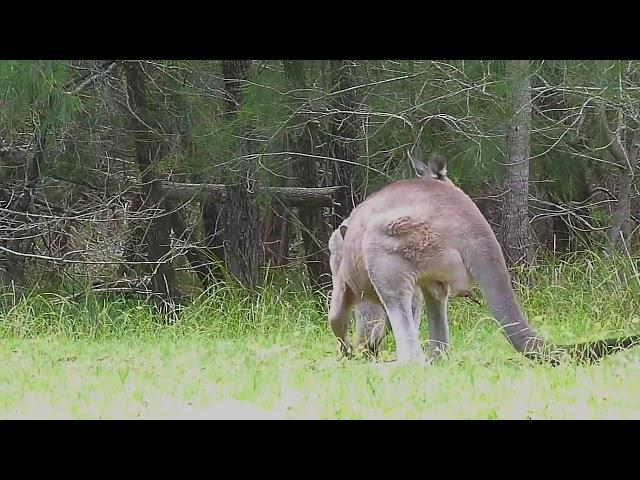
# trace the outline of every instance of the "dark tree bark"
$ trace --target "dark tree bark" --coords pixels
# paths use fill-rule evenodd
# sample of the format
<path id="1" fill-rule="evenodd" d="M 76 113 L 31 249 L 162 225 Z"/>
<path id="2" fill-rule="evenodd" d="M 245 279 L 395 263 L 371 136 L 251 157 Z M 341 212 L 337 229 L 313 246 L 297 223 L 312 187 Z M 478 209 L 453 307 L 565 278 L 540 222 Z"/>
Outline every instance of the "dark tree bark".
<path id="1" fill-rule="evenodd" d="M 231 185 L 228 190 L 228 201 L 225 207 L 226 218 L 225 253 L 226 262 L 230 272 L 245 288 L 253 290 L 261 284 L 260 269 L 263 263 L 264 255 L 261 243 L 261 220 L 257 203 L 255 196 L 248 191 L 245 184 L 240 183 L 235 185 Z M 257 183 L 248 172 L 246 179 L 247 183 L 257 188 Z"/>
<path id="2" fill-rule="evenodd" d="M 334 161 L 333 184 L 348 187 L 338 193 L 336 200 L 338 204 L 334 211 L 334 228 L 337 228 L 342 221 L 349 216 L 354 207 L 362 200 L 362 195 L 357 191 L 358 179 L 357 165 L 360 151 L 359 140 L 359 121 L 355 112 L 357 108 L 357 91 L 352 62 L 347 61 L 331 61 L 332 71 L 332 82 L 335 94 L 333 105 L 336 112 L 333 116 L 332 135 L 331 141 L 334 158 L 339 159 Z"/>
<path id="3" fill-rule="evenodd" d="M 183 213 L 171 199 L 165 199 L 165 210 L 172 212 L 169 217 L 169 221 L 175 237 L 177 240 L 185 242 L 189 244 L 185 249 L 184 254 L 193 270 L 204 288 L 208 288 L 211 284 L 213 278 L 222 276 L 220 269 L 216 264 L 209 262 L 198 247 L 199 243 L 195 232 L 189 230 Z"/>
<path id="4" fill-rule="evenodd" d="M 34 144 L 33 153 L 29 155 L 24 170 L 25 181 L 21 187 L 22 192 L 11 201 L 8 197 L 6 208 L 12 212 L 6 220 L 10 231 L 6 244 L 6 248 L 11 251 L 6 251 L 6 283 L 22 286 L 26 280 L 26 257 L 22 255 L 28 253 L 32 248 L 37 232 L 34 228 L 29 226 L 30 221 L 27 215 L 31 208 L 33 199 L 33 192 L 39 183 L 41 167 L 44 163 L 45 153 L 44 153 L 46 133 L 39 125 L 34 136 Z"/>
<path id="5" fill-rule="evenodd" d="M 601 107 L 599 115 L 600 120 L 608 140 L 608 149 L 618 165 L 620 171 L 617 183 L 617 201 L 613 213 L 613 224 L 609 232 L 609 240 L 606 251 L 607 255 L 611 254 L 623 241 L 629 247 L 632 233 L 631 222 L 631 195 L 634 177 L 638 170 L 638 158 L 640 151 L 640 129 L 635 129 L 630 146 L 625 144 L 627 143 L 621 135 L 622 123 L 618 127 L 617 131 L 613 131 L 607 119 L 605 110 Z"/>
<path id="6" fill-rule="evenodd" d="M 258 167 L 257 159 L 248 160 L 243 157 L 251 153 L 252 147 L 250 140 L 251 134 L 250 127 L 245 125 L 237 132 L 239 140 L 238 156 L 240 165 L 235 174 L 231 185 L 226 189 L 227 201 L 222 212 L 224 223 L 224 243 L 225 261 L 230 273 L 246 288 L 253 289 L 261 284 L 261 270 L 264 260 L 264 254 L 261 242 L 262 227 L 258 201 L 259 184 L 256 178 Z M 251 64 L 251 60 L 223 60 L 222 66 L 227 97 L 224 107 L 227 121 L 236 121 L 242 100 L 243 85 L 247 80 Z"/>
<path id="7" fill-rule="evenodd" d="M 310 283 L 315 288 L 325 288 L 331 283 L 328 253 L 327 248 L 329 233 L 322 216 L 322 209 L 311 205 L 306 205 L 299 208 L 299 214 L 301 225 L 301 231 Z M 305 155 L 294 155 L 293 169 L 300 186 L 309 187 L 318 185 L 319 177 L 315 160 Z M 294 152 L 307 153 L 313 155 L 314 151 L 312 129 L 308 123 L 304 129 L 294 134 L 291 138 Z"/>
<path id="8" fill-rule="evenodd" d="M 289 230 L 290 220 L 286 209 L 280 206 L 271 208 L 266 211 L 263 220 L 263 242 L 265 253 L 265 262 L 275 266 L 282 266 L 286 265 L 290 244 Z"/>
<path id="9" fill-rule="evenodd" d="M 536 236 L 536 243 L 552 250 L 554 243 L 554 223 L 557 218 L 549 215 L 550 205 L 552 198 L 551 193 L 544 182 L 545 174 L 539 170 L 532 173 L 533 179 L 531 186 L 532 195 L 536 198 L 528 205 L 530 213 L 533 217 L 531 222 L 532 236 Z M 541 215 L 536 218 L 536 215 Z"/>
<path id="10" fill-rule="evenodd" d="M 224 220 L 222 214 L 223 205 L 219 204 L 212 198 L 205 198 L 201 203 L 201 207 L 203 223 L 204 236 L 203 243 L 209 253 L 215 262 L 225 265 L 224 248 L 223 244 L 224 224 Z"/>
<path id="11" fill-rule="evenodd" d="M 628 245 L 630 244 L 631 236 L 630 207 L 630 199 L 633 180 L 632 169 L 627 166 L 624 166 L 618 176 L 617 202 L 614 211 L 614 219 L 609 235 L 609 245 L 608 252 L 610 253 L 616 248 L 618 244 L 623 242 Z"/>
<path id="12" fill-rule="evenodd" d="M 331 282 L 327 245 L 329 233 L 322 215 L 322 208 L 305 201 L 299 208 L 298 212 L 305 255 L 305 261 L 311 285 L 315 288 L 321 289 L 329 286 Z M 298 186 L 307 188 L 320 187 L 321 180 L 318 173 L 317 160 L 312 156 L 317 153 L 315 148 L 317 132 L 307 115 L 297 113 L 294 124 L 299 124 L 303 126 L 289 132 L 289 141 L 293 157 L 292 168 Z M 304 64 L 293 61 L 284 61 L 284 69 L 288 79 L 294 88 L 303 89 L 307 87 L 304 75 Z M 332 207 L 332 201 L 325 206 Z"/>
<path id="13" fill-rule="evenodd" d="M 502 246 L 509 267 L 520 263 L 531 265 L 533 261 L 533 250 L 530 243 L 528 209 L 529 178 L 530 136 L 531 110 L 531 87 L 528 60 L 514 60 L 508 62 L 508 74 L 515 84 L 515 91 L 512 98 L 513 116 L 509 126 L 507 156 L 504 186 L 505 192 L 503 199 Z"/>
<path id="14" fill-rule="evenodd" d="M 178 291 L 175 273 L 169 257 L 170 253 L 170 226 L 168 218 L 165 214 L 161 181 L 153 175 L 153 163 L 158 152 L 159 142 L 153 138 L 152 133 L 149 129 L 151 117 L 147 109 L 145 75 L 139 62 L 128 62 L 123 65 L 126 80 L 128 103 L 130 110 L 129 118 L 135 151 L 135 158 L 141 175 L 143 194 L 141 205 L 142 209 L 158 211 L 158 215 L 151 219 L 144 233 L 143 242 L 145 246 L 147 261 L 152 262 L 153 272 L 151 278 L 151 286 L 161 311 L 178 298 Z"/>
<path id="15" fill-rule="evenodd" d="M 143 201 L 141 194 L 136 194 L 131 197 L 129 208 L 129 217 L 126 221 L 128 234 L 124 248 L 123 256 L 124 262 L 119 266 L 118 275 L 121 276 L 135 275 L 138 269 L 135 263 L 146 261 L 147 257 L 146 252 L 146 246 L 144 240 L 145 226 L 136 217 L 142 208 Z"/>

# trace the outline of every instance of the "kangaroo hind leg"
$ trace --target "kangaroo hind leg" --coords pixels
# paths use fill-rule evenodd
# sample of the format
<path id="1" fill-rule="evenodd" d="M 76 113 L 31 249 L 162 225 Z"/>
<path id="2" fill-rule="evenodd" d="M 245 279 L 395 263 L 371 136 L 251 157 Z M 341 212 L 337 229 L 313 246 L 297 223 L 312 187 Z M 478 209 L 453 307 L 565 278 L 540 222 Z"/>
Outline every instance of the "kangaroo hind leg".
<path id="1" fill-rule="evenodd" d="M 450 335 L 447 315 L 448 295 L 434 295 L 434 288 L 424 288 L 423 290 L 428 320 L 429 342 L 429 353 L 431 358 L 436 359 L 448 353 L 450 346 Z"/>
<path id="2" fill-rule="evenodd" d="M 414 362 L 424 362 L 426 358 L 420 344 L 418 326 L 414 318 L 413 300 L 414 296 L 415 280 L 409 273 L 412 267 L 403 259 L 389 255 L 384 255 L 370 259 L 368 266 L 370 279 L 387 314 L 396 341 L 397 357 L 397 364 L 403 364 Z"/>

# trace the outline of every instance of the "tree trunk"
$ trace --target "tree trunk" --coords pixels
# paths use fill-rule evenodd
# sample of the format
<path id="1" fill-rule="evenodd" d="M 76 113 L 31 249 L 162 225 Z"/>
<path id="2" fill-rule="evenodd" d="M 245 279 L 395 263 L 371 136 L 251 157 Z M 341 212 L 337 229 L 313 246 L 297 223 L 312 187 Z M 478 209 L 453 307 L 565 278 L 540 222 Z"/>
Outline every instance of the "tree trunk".
<path id="1" fill-rule="evenodd" d="M 218 262 L 225 266 L 223 238 L 224 230 L 224 220 L 222 217 L 224 205 L 216 203 L 216 200 L 212 198 L 206 198 L 201 201 L 201 207 L 203 223 L 204 236 L 203 243 L 214 262 Z"/>
<path id="2" fill-rule="evenodd" d="M 291 244 L 290 233 L 291 219 L 292 221 L 291 209 L 285 204 L 276 201 L 270 204 L 268 208 L 265 207 L 262 222 L 263 229 L 262 236 L 262 242 L 264 249 L 265 259 L 265 263 L 274 266 L 281 267 L 286 265 Z M 278 176 L 277 181 L 282 184 L 283 183 L 289 186 L 292 181 L 292 170 L 290 162 L 286 167 L 283 178 Z"/>
<path id="3" fill-rule="evenodd" d="M 323 218 L 321 205 L 314 205 L 310 202 L 306 201 L 300 205 L 298 212 L 304 249 L 305 261 L 310 282 L 313 288 L 322 289 L 331 285 L 331 280 L 327 247 L 329 235 Z M 315 148 L 316 130 L 306 115 L 299 113 L 293 121 L 294 124 L 303 124 L 301 128 L 289 132 L 289 142 L 294 153 L 292 165 L 294 176 L 297 180 L 298 186 L 307 188 L 320 187 L 321 180 L 318 174 L 317 160 L 312 156 L 316 153 Z M 295 89 L 303 89 L 307 88 L 304 72 L 304 65 L 295 61 L 284 61 L 285 74 Z M 329 201 L 326 206 L 331 207 L 333 202 Z"/>
<path id="4" fill-rule="evenodd" d="M 620 154 L 616 159 L 622 169 L 618 176 L 617 189 L 617 200 L 614 212 L 614 221 L 609 234 L 609 242 L 607 253 L 610 254 L 617 246 L 619 242 L 626 244 L 628 249 L 631 243 L 632 228 L 631 221 L 631 197 L 634 177 L 638 169 L 638 155 L 640 148 L 640 128 L 633 135 L 632 143 L 626 150 L 627 155 L 623 158 Z"/>
<path id="5" fill-rule="evenodd" d="M 609 233 L 609 240 L 608 253 L 610 254 L 617 246 L 619 242 L 629 245 L 631 234 L 630 209 L 630 200 L 633 178 L 632 171 L 628 166 L 624 166 L 618 176 L 617 189 L 617 200 L 613 215 L 613 224 Z"/>
<path id="6" fill-rule="evenodd" d="M 260 285 L 260 268 L 263 263 L 263 254 L 261 242 L 261 220 L 255 199 L 248 191 L 244 184 L 240 184 L 229 187 L 229 200 L 226 206 L 226 225 L 225 254 L 230 273 L 246 288 L 252 290 Z M 247 177 L 248 183 L 258 186 L 256 181 Z"/>
<path id="7" fill-rule="evenodd" d="M 348 187 L 338 192 L 336 200 L 338 204 L 334 211 L 334 228 L 337 228 L 342 221 L 349 216 L 354 207 L 362 200 L 362 195 L 357 192 L 358 178 L 356 167 L 359 159 L 359 121 L 355 112 L 357 108 L 357 90 L 353 88 L 356 84 L 352 64 L 348 61 L 331 61 L 332 69 L 332 82 L 336 93 L 333 105 L 336 112 L 333 116 L 332 136 L 331 143 L 333 148 L 334 164 L 333 185 L 346 185 Z"/>
<path id="8" fill-rule="evenodd" d="M 165 311 L 166 307 L 175 301 L 178 297 L 178 293 L 175 273 L 171 263 L 170 254 L 170 223 L 163 207 L 162 184 L 160 180 L 154 177 L 152 165 L 156 158 L 159 146 L 158 142 L 152 138 L 152 134 L 149 130 L 150 118 L 146 103 L 146 91 L 144 73 L 139 62 L 128 62 L 123 65 L 127 86 L 128 103 L 130 110 L 129 117 L 135 151 L 135 157 L 141 176 L 143 192 L 141 209 L 153 211 L 158 211 L 158 215 L 151 219 L 145 232 L 143 239 L 146 249 L 146 259 L 153 264 L 153 272 L 151 276 L 152 290 L 156 296 L 156 301 L 161 311 Z"/>
<path id="9" fill-rule="evenodd" d="M 322 214 L 322 208 L 306 205 L 299 208 L 299 214 L 301 225 L 301 234 L 303 241 L 307 269 L 310 281 L 313 287 L 323 289 L 331 284 L 327 245 L 329 235 Z M 295 176 L 302 187 L 309 187 L 318 185 L 319 179 L 316 163 L 314 159 L 305 155 L 294 155 L 293 167 Z M 291 136 L 293 152 L 313 154 L 314 149 L 312 131 L 308 123 L 303 130 L 295 133 Z"/>
<path id="10" fill-rule="evenodd" d="M 22 193 L 13 201 L 8 203 L 7 208 L 13 212 L 8 217 L 10 234 L 5 246 L 11 251 L 6 253 L 6 283 L 22 286 L 26 283 L 26 257 L 22 255 L 29 252 L 35 240 L 36 230 L 29 226 L 30 221 L 27 215 L 31 207 L 33 198 L 33 191 L 39 182 L 41 168 L 44 163 L 44 153 L 46 133 L 38 125 L 34 138 L 34 147 L 33 154 L 29 157 L 25 166 L 25 181 L 22 188 Z"/>
<path id="11" fill-rule="evenodd" d="M 629 246 L 631 242 L 631 194 L 634 177 L 638 170 L 638 158 L 640 151 L 640 129 L 636 129 L 630 145 L 626 146 L 620 134 L 623 126 L 621 118 L 616 133 L 611 128 L 604 107 L 600 107 L 599 118 L 608 141 L 607 147 L 620 169 L 617 185 L 617 201 L 613 213 L 613 224 L 609 232 L 609 240 L 606 251 L 607 256 L 611 254 L 617 247 L 620 241 Z"/>
<path id="12" fill-rule="evenodd" d="M 521 263 L 528 265 L 533 264 L 533 250 L 530 244 L 528 209 L 529 179 L 530 135 L 531 109 L 531 86 L 527 60 L 513 60 L 508 63 L 508 74 L 515 83 L 515 91 L 512 98 L 513 116 L 509 126 L 507 156 L 507 162 L 505 173 L 503 204 L 502 244 L 507 264 L 511 266 Z"/>
<path id="13" fill-rule="evenodd" d="M 243 126 L 238 134 L 239 142 L 238 155 L 240 166 L 231 183 L 226 189 L 227 199 L 222 215 L 225 219 L 224 247 L 226 263 L 230 273 L 246 288 L 254 289 L 261 284 L 261 268 L 265 259 L 261 241 L 262 226 L 257 197 L 259 186 L 256 176 L 258 164 L 256 159 L 247 160 L 243 157 L 251 152 L 252 148 L 250 140 L 251 135 L 250 126 Z M 242 87 L 248 77 L 251 61 L 247 60 L 223 60 L 223 71 L 226 94 L 225 109 L 226 121 L 236 121 L 242 100 Z"/>
<path id="14" fill-rule="evenodd" d="M 285 266 L 290 246 L 289 229 L 290 222 L 287 211 L 284 207 L 274 206 L 266 211 L 263 220 L 263 242 L 265 254 L 265 262 L 275 266 Z"/>
<path id="15" fill-rule="evenodd" d="M 532 195 L 535 197 L 533 201 L 529 203 L 528 208 L 533 217 L 531 223 L 531 237 L 535 237 L 536 244 L 552 250 L 554 249 L 555 242 L 554 221 L 557 217 L 551 216 L 549 211 L 551 208 L 547 202 L 551 202 L 552 199 L 549 191 L 543 180 L 544 176 L 544 172 L 533 172 L 534 181 L 531 184 Z M 538 218 L 534 217 L 540 215 Z"/>
<path id="16" fill-rule="evenodd" d="M 199 244 L 195 232 L 188 230 L 186 222 L 183 212 L 169 199 L 165 199 L 165 210 L 172 212 L 169 219 L 175 238 L 188 244 L 185 248 L 184 254 L 188 261 L 192 269 L 198 277 L 202 285 L 206 290 L 211 284 L 212 276 L 220 277 L 223 274 L 216 268 L 212 268 L 212 263 L 207 261 L 207 259 L 197 245 Z"/>
<path id="17" fill-rule="evenodd" d="M 124 262 L 119 266 L 118 275 L 121 276 L 136 275 L 138 268 L 135 262 L 143 262 L 147 260 L 146 250 L 146 246 L 144 241 L 145 225 L 135 216 L 139 215 L 143 205 L 142 195 L 134 195 L 131 199 L 126 221 L 126 229 L 128 233 L 124 247 L 123 258 Z"/>

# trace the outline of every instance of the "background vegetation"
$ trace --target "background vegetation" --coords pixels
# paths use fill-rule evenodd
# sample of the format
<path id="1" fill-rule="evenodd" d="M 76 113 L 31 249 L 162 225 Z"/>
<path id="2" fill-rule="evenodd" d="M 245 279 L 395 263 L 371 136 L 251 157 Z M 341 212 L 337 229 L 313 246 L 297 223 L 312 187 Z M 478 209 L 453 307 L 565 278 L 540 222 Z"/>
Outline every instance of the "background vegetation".
<path id="1" fill-rule="evenodd" d="M 365 196 L 393 180 L 413 176 L 405 152 L 416 144 L 447 156 L 449 176 L 474 199 L 497 235 L 515 279 L 536 289 L 518 288 L 525 310 L 537 328 L 557 341 L 574 341 L 637 329 L 638 239 L 639 62 L 633 61 L 465 61 L 459 60 L 341 61 L 145 61 L 94 60 L 88 61 L 0 61 L 0 273 L 5 391 L 0 415 L 124 416 L 193 415 L 226 398 L 245 400 L 277 415 L 336 417 L 549 417 L 584 416 L 635 416 L 639 387 L 628 379 L 638 365 L 632 350 L 595 367 L 536 368 L 515 356 L 483 308 L 457 301 L 451 311 L 455 353 L 447 362 L 419 372 L 384 372 L 364 361 L 346 365 L 338 361 L 326 320 L 326 297 L 330 283 L 326 242 L 331 232 Z M 170 395 L 180 408 L 161 411 L 161 396 Z M 34 405 L 51 405 L 41 414 Z"/>

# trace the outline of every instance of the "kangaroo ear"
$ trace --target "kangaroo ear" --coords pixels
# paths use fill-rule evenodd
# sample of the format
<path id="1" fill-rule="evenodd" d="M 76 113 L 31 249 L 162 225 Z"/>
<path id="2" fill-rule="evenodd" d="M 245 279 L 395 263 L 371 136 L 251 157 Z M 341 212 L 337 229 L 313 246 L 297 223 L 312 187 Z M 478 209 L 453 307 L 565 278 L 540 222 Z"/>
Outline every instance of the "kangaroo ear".
<path id="1" fill-rule="evenodd" d="M 341 235 L 344 240 L 344 238 L 347 230 L 347 226 L 343 225 L 342 224 L 339 228 L 340 232 Z"/>
<path id="2" fill-rule="evenodd" d="M 424 157 L 422 152 L 420 148 L 416 146 L 413 150 L 413 152 L 407 150 L 407 155 L 412 166 L 417 176 L 421 177 L 429 172 L 429 168 L 424 162 Z"/>
<path id="3" fill-rule="evenodd" d="M 444 156 L 438 153 L 434 153 L 430 155 L 428 164 L 431 172 L 436 178 L 441 179 L 447 174 L 447 169 L 446 160 Z"/>

